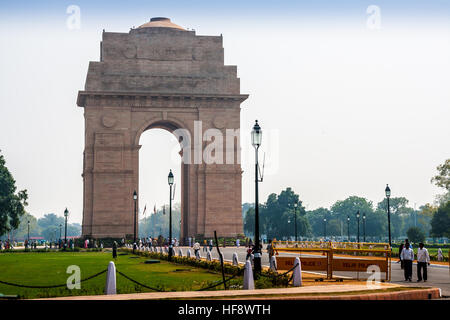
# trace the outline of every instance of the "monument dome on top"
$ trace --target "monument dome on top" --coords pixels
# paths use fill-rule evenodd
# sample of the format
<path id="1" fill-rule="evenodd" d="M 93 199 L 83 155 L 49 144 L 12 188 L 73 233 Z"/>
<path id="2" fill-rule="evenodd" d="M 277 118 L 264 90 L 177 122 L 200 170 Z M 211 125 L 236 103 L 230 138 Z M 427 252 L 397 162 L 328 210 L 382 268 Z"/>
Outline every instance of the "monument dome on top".
<path id="1" fill-rule="evenodd" d="M 155 18 L 151 18 L 150 22 L 148 22 L 138 27 L 139 28 L 152 28 L 157 27 L 168 28 L 172 28 L 186 31 L 184 28 L 171 22 L 172 21 L 168 18 L 162 17 L 153 17 Z"/>

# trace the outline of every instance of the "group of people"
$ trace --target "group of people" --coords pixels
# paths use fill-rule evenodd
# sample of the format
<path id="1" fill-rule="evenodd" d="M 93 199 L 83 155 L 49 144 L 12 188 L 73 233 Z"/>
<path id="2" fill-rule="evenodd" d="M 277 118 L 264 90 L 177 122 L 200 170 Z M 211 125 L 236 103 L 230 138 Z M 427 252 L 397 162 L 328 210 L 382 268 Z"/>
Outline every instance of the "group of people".
<path id="1" fill-rule="evenodd" d="M 89 248 L 93 248 L 97 249 L 99 248 L 103 249 L 103 242 L 97 240 L 93 240 L 85 239 L 83 246 L 85 249 Z M 73 249 L 74 246 L 73 241 L 71 243 L 69 240 L 69 247 Z"/>
<path id="2" fill-rule="evenodd" d="M 17 245 L 16 244 L 13 240 L 13 242 L 8 241 L 10 240 L 5 240 L 5 242 L 4 243 L 1 239 L 0 242 L 0 250 L 6 250 L 15 249 L 13 248 Z"/>
<path id="3" fill-rule="evenodd" d="M 405 281 L 412 282 L 412 275 L 413 263 L 415 255 L 412 246 L 406 238 L 405 242 L 400 245 L 399 250 L 399 256 L 402 270 L 403 268 L 404 272 Z M 417 282 L 423 281 L 426 282 L 427 280 L 427 266 L 430 265 L 430 257 L 428 251 L 424 246 L 423 242 L 419 242 L 419 247 L 417 251 Z"/>

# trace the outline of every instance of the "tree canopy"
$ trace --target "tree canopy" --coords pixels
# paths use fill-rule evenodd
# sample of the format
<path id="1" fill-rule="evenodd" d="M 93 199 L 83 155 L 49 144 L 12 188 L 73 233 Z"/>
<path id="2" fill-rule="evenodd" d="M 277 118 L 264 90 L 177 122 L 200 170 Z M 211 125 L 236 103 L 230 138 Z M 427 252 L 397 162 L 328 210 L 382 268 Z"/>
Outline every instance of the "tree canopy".
<path id="1" fill-rule="evenodd" d="M 436 237 L 446 237 L 450 238 L 450 200 L 446 203 L 440 205 L 433 217 L 431 221 L 431 228 L 432 226 L 431 234 Z"/>
<path id="2" fill-rule="evenodd" d="M 270 194 L 265 203 L 259 205 L 260 231 L 260 235 L 266 235 L 269 240 L 274 238 L 281 239 L 284 237 L 295 237 L 295 222 L 297 222 L 297 236 L 309 236 L 311 233 L 309 224 L 306 218 L 306 210 L 298 196 L 289 186 L 278 195 L 274 193 Z M 245 215 L 244 224 L 244 230 L 246 234 L 254 234 L 255 222 L 255 211 L 253 207 L 250 207 Z M 297 204 L 296 209 L 294 204 Z"/>
<path id="3" fill-rule="evenodd" d="M 437 186 L 445 189 L 450 192 L 450 159 L 447 159 L 444 163 L 438 166 L 437 165 L 438 174 L 431 179 L 431 181 L 437 185 Z"/>
<path id="4" fill-rule="evenodd" d="M 5 160 L 2 154 L 0 154 L 0 236 L 1 236 L 15 229 L 19 226 L 21 216 L 25 214 L 25 207 L 27 204 L 28 195 L 26 190 L 23 190 L 16 192 L 17 189 L 12 175 L 6 166 Z"/>

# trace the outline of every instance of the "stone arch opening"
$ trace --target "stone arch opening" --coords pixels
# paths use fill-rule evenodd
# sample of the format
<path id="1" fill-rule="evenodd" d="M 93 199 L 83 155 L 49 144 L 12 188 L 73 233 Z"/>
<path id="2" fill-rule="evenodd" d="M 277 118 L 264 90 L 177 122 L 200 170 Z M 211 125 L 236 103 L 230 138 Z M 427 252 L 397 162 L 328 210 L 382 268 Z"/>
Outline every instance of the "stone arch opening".
<path id="1" fill-rule="evenodd" d="M 183 225 L 187 219 L 189 196 L 188 198 L 189 175 L 187 176 L 188 168 L 184 166 L 182 159 L 182 150 L 183 144 L 180 142 L 181 138 L 174 134 L 175 130 L 181 129 L 181 122 L 176 123 L 172 121 L 162 120 L 156 120 L 146 125 L 144 130 L 137 135 L 136 139 L 138 143 L 139 151 L 138 181 L 139 189 L 139 201 L 141 209 L 147 204 L 147 215 L 152 215 L 155 207 L 158 211 L 164 204 L 166 207 L 166 214 L 169 214 L 168 208 L 169 202 L 169 188 L 167 182 L 167 176 L 170 169 L 172 170 L 175 177 L 175 198 L 172 204 L 174 209 L 176 204 L 180 204 L 181 220 L 173 219 L 172 223 L 173 237 L 179 239 L 183 237 L 181 235 L 187 233 L 187 227 Z M 151 187 L 154 193 L 153 197 L 148 193 L 149 183 L 159 188 Z M 159 202 L 150 202 L 156 198 L 164 200 Z M 155 158 L 162 158 L 163 161 L 154 161 Z M 173 230 L 180 230 L 179 235 Z M 150 235 L 156 237 L 160 233 Z M 159 138 L 154 136 L 159 134 Z M 168 236 L 168 234 L 163 234 L 163 236 Z M 146 161 L 145 165 L 142 161 Z"/>

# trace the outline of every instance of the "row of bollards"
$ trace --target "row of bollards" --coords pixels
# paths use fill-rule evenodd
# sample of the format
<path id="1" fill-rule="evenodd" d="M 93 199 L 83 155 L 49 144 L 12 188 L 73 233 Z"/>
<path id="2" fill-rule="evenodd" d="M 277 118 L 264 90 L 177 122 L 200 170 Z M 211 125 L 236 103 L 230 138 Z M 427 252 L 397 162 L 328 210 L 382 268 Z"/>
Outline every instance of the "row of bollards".
<path id="1" fill-rule="evenodd" d="M 105 290 L 105 294 L 109 295 L 112 294 L 116 294 L 116 270 L 114 262 L 111 261 L 108 266 L 107 276 Z M 244 270 L 243 289 L 245 290 L 254 290 L 255 288 L 252 266 L 252 257 L 246 261 Z M 299 287 L 302 285 L 301 270 L 301 264 L 298 256 L 294 261 L 294 265 L 292 279 L 294 287 Z M 277 264 L 275 256 L 272 256 L 270 260 L 270 270 L 277 272 Z M 232 258 L 232 263 L 235 267 L 239 265 L 238 255 L 234 251 Z M 137 249 L 139 250 L 157 252 L 159 250 L 155 247 L 146 248 L 142 247 Z M 208 248 L 206 256 L 206 261 L 211 261 L 213 260 L 211 252 Z M 195 250 L 195 259 L 201 259 L 200 250 Z M 191 250 L 187 248 L 186 256 L 189 258 L 193 257 Z M 183 252 L 181 248 L 179 248 L 178 253 L 179 258 L 183 256 Z M 163 250 L 161 246 L 158 253 L 167 253 L 167 248 Z M 131 248 L 128 244 L 127 248 Z"/>

